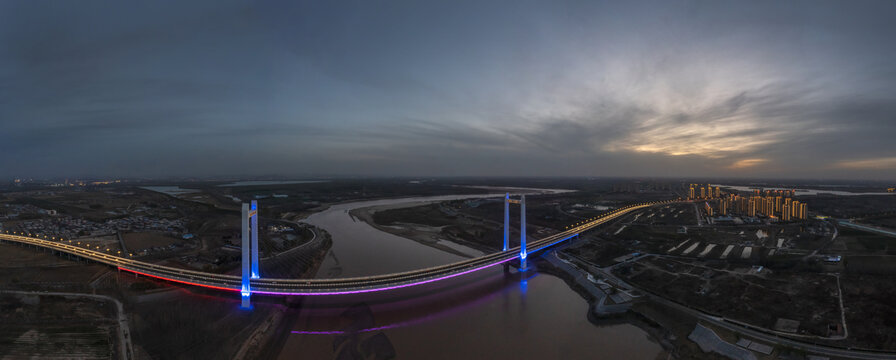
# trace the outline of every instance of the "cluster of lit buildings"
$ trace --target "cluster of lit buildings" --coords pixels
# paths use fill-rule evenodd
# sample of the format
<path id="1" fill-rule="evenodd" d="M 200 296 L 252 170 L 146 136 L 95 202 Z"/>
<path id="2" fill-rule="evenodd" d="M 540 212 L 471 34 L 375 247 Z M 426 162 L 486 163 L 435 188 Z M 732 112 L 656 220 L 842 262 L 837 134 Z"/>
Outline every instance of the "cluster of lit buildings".
<path id="1" fill-rule="evenodd" d="M 152 218 L 144 216 L 131 216 L 123 218 L 113 219 L 100 223 L 68 216 L 56 217 L 19 221 L 8 226 L 9 230 L 27 233 L 38 233 L 50 236 L 56 236 L 68 239 L 72 239 L 81 236 L 96 236 L 114 234 L 118 231 L 140 232 L 145 231 L 159 231 L 177 235 L 186 233 L 186 222 L 182 219 Z"/>
<path id="2" fill-rule="evenodd" d="M 61 187 L 90 186 L 105 185 L 118 184 L 124 182 L 120 179 L 84 180 L 75 179 L 77 180 L 71 180 L 67 179 L 63 182 L 56 180 L 42 180 L 15 178 L 13 181 L 13 185 L 19 187 L 27 184 L 38 185 L 47 185 L 53 187 Z"/>
<path id="3" fill-rule="evenodd" d="M 748 196 L 733 194 L 721 194 L 720 187 L 709 184 L 690 184 L 688 188 L 688 200 L 704 200 L 704 210 L 708 216 L 720 215 L 725 217 L 731 213 L 735 213 L 746 216 L 755 217 L 762 215 L 772 218 L 777 218 L 783 221 L 802 220 L 807 219 L 808 215 L 807 204 L 793 199 L 795 190 L 764 190 L 756 189 Z"/>
<path id="4" fill-rule="evenodd" d="M 706 199 L 715 199 L 720 197 L 720 187 L 716 186 L 714 187 L 710 184 L 690 184 L 689 188 L 688 197 L 689 200 Z"/>
<path id="5" fill-rule="evenodd" d="M 71 181 L 67 178 L 64 183 L 56 183 L 50 184 L 50 186 L 57 187 L 67 187 L 97 185 L 104 185 L 117 184 L 122 182 L 118 179 L 110 180 L 94 180 L 96 181 L 78 180 Z"/>
<path id="6" fill-rule="evenodd" d="M 748 216 L 755 217 L 759 214 L 772 218 L 778 218 L 783 221 L 802 220 L 807 219 L 808 215 L 807 204 L 793 199 L 794 194 L 794 190 L 754 190 L 754 193 L 749 196 L 730 194 L 719 199 L 719 211 L 721 215 L 727 215 L 729 211 L 736 212 Z"/>

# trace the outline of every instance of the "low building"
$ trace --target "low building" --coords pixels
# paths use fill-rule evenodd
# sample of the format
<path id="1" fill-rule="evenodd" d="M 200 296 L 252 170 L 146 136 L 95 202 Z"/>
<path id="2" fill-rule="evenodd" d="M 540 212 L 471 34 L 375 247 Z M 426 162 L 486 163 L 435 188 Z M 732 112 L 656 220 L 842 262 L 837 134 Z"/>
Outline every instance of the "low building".
<path id="1" fill-rule="evenodd" d="M 728 216 L 720 216 L 718 217 L 712 218 L 712 223 L 715 224 L 734 224 L 736 220 L 732 217 Z"/>
<path id="2" fill-rule="evenodd" d="M 774 326 L 774 330 L 782 332 L 795 333 L 798 331 L 800 323 L 799 321 L 790 319 L 782 318 L 778 318 Z"/>

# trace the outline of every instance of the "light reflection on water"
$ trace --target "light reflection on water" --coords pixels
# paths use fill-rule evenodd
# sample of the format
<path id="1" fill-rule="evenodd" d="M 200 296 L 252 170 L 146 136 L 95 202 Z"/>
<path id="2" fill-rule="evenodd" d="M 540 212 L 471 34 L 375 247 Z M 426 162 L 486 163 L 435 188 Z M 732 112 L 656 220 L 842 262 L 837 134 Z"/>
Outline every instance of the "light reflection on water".
<path id="1" fill-rule="evenodd" d="M 499 267 L 443 284 L 429 284 L 416 288 L 401 289 L 394 293 L 345 297 L 308 297 L 301 305 L 301 314 L 280 355 L 280 359 L 290 359 L 300 354 L 309 358 L 337 358 L 350 355 L 366 358 L 393 354 L 399 358 L 533 358 L 602 358 L 653 359 L 662 349 L 650 339 L 644 331 L 628 324 L 597 327 L 587 320 L 588 304 L 561 280 L 550 275 L 538 273 L 536 267 L 530 264 L 530 271 L 521 275 L 513 268 L 506 272 Z"/>
<path id="2" fill-rule="evenodd" d="M 661 351 L 660 346 L 648 338 L 647 333 L 633 325 L 625 324 L 598 327 L 588 321 L 589 304 L 563 281 L 553 276 L 538 273 L 534 257 L 529 258 L 529 271 L 521 275 L 512 268 L 508 271 L 498 266 L 442 282 L 385 292 L 338 296 L 316 296 L 303 299 L 297 320 L 279 355 L 280 359 L 307 358 L 401 358 L 474 359 L 481 358 L 652 359 Z M 430 198 L 380 200 L 336 205 L 327 210 L 310 216 L 307 221 L 328 231 L 333 237 L 333 246 L 318 274 L 317 278 L 357 276 L 403 271 L 449 263 L 463 258 L 397 236 L 385 233 L 349 216 L 348 211 L 359 207 L 436 199 Z M 439 200 L 471 196 L 443 196 Z"/>
<path id="3" fill-rule="evenodd" d="M 418 325 L 456 314 L 486 302 L 507 291 L 506 288 L 490 292 L 473 299 L 448 307 L 440 306 L 436 304 L 438 308 L 433 308 L 434 312 L 429 313 L 425 313 L 415 318 L 389 324 L 355 330 L 350 329 L 336 330 L 294 330 L 290 333 L 304 335 L 339 335 L 353 333 L 362 333 Z M 395 301 L 390 305 L 394 307 L 401 302 L 400 308 L 406 309 L 412 306 L 426 306 L 432 304 L 434 296 L 439 296 L 434 292 L 429 295 L 421 297 L 411 297 L 402 301 Z M 504 276 L 509 278 L 508 283 L 512 282 L 512 279 L 520 277 L 519 274 L 504 273 Z M 523 279 L 519 281 L 522 290 L 528 279 Z M 444 291 L 459 291 L 449 287 L 441 289 Z M 352 306 L 370 306 L 366 303 L 362 302 Z M 470 290 L 470 285 L 459 287 L 462 289 Z"/>

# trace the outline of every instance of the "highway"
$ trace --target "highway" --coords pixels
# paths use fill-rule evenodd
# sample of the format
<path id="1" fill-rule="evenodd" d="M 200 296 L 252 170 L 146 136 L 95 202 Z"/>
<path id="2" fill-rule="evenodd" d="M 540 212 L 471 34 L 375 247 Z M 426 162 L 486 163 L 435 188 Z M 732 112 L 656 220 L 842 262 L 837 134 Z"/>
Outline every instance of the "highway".
<path id="1" fill-rule="evenodd" d="M 883 235 L 892 237 L 896 237 L 896 232 L 889 230 L 881 228 L 866 225 L 855 223 L 849 220 L 843 219 L 836 220 L 839 225 L 848 227 L 864 231 L 871 232 Z"/>
<path id="2" fill-rule="evenodd" d="M 520 258 L 520 246 L 508 250 L 449 264 L 405 272 L 361 277 L 330 279 L 282 279 L 270 278 L 250 279 L 251 294 L 282 295 L 333 295 L 382 291 L 424 284 L 459 276 Z M 128 272 L 178 283 L 228 291 L 241 291 L 241 277 L 237 276 L 168 267 L 88 249 L 72 244 L 71 240 L 63 241 L 30 236 L 23 234 L 0 234 L 0 240 L 40 247 L 109 265 Z M 528 242 L 527 247 L 530 254 L 574 237 L 583 232 L 639 209 L 676 202 L 676 200 L 663 201 L 635 204 L 620 208 L 554 235 Z"/>

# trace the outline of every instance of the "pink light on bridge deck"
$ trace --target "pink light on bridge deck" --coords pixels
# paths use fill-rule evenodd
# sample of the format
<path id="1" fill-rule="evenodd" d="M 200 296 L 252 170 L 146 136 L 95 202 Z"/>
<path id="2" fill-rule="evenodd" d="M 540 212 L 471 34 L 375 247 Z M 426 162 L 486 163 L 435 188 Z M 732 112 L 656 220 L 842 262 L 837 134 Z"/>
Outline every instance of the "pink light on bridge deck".
<path id="1" fill-rule="evenodd" d="M 496 262 L 461 272 L 411 283 L 375 288 L 340 291 L 324 292 L 276 292 L 252 290 L 251 293 L 273 295 L 309 296 L 328 295 L 339 295 L 363 293 L 383 291 L 414 286 L 430 283 L 463 275 L 484 269 L 516 259 L 516 256 Z M 196 286 L 231 291 L 241 291 L 244 289 L 229 288 L 210 285 L 186 281 L 149 274 L 122 267 L 119 267 L 120 270 L 131 272 L 142 275 L 159 279 Z M 579 235 L 574 234 L 533 250 L 533 252 L 538 251 Z"/>
<path id="2" fill-rule="evenodd" d="M 378 288 L 363 289 L 342 291 L 326 292 L 306 292 L 286 293 L 276 292 L 254 291 L 252 293 L 267 294 L 292 295 L 338 295 L 364 293 L 389 290 L 414 286 L 430 283 L 459 276 L 487 268 L 515 259 L 516 258 L 509 258 L 504 260 L 465 271 L 436 278 L 424 280 L 412 283 L 391 286 Z"/>

